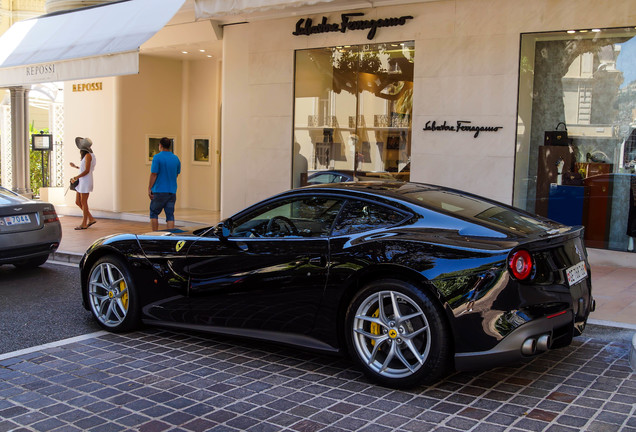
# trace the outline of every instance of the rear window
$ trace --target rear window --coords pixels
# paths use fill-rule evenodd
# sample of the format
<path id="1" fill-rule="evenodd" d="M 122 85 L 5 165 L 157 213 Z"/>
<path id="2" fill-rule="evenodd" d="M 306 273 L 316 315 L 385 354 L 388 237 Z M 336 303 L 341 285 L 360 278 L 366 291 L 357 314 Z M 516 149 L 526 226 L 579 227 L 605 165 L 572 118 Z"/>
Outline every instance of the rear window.
<path id="1" fill-rule="evenodd" d="M 525 213 L 508 207 L 474 197 L 460 194 L 456 192 L 438 189 L 427 189 L 417 188 L 405 193 L 405 196 L 417 202 L 426 207 L 463 218 L 479 224 L 489 226 L 496 229 L 523 234 L 531 234 L 545 231 L 554 227 L 548 223 Z"/>
<path id="2" fill-rule="evenodd" d="M 13 205 L 17 202 L 26 201 L 26 199 L 17 194 L 12 192 L 7 189 L 0 187 L 0 205 Z"/>

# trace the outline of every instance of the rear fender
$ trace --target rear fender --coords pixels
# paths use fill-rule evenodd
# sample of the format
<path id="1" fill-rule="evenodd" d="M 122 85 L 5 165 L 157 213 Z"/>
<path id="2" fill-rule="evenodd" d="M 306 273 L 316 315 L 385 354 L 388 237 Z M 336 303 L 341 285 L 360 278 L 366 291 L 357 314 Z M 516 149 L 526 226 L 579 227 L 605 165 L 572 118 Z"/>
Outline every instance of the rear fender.
<path id="1" fill-rule="evenodd" d="M 412 284 L 428 294 L 433 298 L 437 300 L 438 304 L 444 311 L 444 315 L 442 318 L 452 330 L 450 324 L 452 315 L 452 311 L 444 300 L 440 291 L 420 273 L 408 268 L 392 264 L 382 264 L 371 266 L 358 273 L 349 280 L 338 302 L 336 317 L 337 323 L 338 346 L 343 348 L 347 346 L 344 339 L 344 334 L 345 318 L 347 309 L 353 298 L 364 286 L 374 280 L 390 278 L 400 280 Z M 318 317 L 322 316 L 319 312 Z"/>

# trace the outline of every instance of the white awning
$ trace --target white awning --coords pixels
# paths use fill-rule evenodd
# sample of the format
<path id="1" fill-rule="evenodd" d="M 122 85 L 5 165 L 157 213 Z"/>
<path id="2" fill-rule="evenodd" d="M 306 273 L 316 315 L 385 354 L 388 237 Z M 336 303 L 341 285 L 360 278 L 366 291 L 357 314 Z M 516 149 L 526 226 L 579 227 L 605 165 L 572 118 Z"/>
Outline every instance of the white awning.
<path id="1" fill-rule="evenodd" d="M 334 0 L 195 0 L 195 13 L 197 19 L 212 18 L 216 18 L 228 15 L 239 15 L 246 14 L 274 9 L 295 8 L 322 3 L 328 3 Z"/>
<path id="2" fill-rule="evenodd" d="M 0 38 L 0 87 L 38 83 L 121 75 L 138 73 L 138 54 L 140 46 L 169 22 L 186 0 L 126 0 L 98 6 L 50 14 L 16 23 Z"/>

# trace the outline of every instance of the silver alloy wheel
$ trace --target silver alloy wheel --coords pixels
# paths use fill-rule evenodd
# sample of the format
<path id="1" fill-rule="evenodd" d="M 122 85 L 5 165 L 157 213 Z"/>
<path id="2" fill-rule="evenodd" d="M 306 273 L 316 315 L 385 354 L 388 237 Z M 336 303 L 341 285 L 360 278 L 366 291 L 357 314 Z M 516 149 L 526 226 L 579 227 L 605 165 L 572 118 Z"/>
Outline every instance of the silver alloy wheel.
<path id="1" fill-rule="evenodd" d="M 353 340 L 355 348 L 358 354 L 371 370 L 386 378 L 402 378 L 410 376 L 419 370 L 427 360 L 431 347 L 431 333 L 428 321 L 423 311 L 417 303 L 406 295 L 397 291 L 380 291 L 368 296 L 357 309 L 353 323 Z"/>
<path id="2" fill-rule="evenodd" d="M 91 308 L 96 318 L 104 325 L 108 327 L 116 327 L 122 324 L 128 313 L 129 301 L 129 292 L 127 283 L 121 271 L 114 264 L 107 262 L 102 262 L 93 268 L 88 283 L 88 295 Z"/>

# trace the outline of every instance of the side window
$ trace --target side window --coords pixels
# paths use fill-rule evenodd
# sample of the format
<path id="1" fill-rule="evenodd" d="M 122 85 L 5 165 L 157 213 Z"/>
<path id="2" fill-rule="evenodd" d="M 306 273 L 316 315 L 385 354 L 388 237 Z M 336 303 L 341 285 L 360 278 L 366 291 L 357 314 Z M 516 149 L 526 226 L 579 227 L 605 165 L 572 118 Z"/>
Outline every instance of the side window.
<path id="1" fill-rule="evenodd" d="M 308 181 L 313 184 L 320 184 L 331 183 L 333 178 L 333 174 L 320 174 L 313 177 Z"/>
<path id="2" fill-rule="evenodd" d="M 261 207 L 257 210 L 235 221 L 231 233 L 231 237 L 242 237 L 253 238 L 264 237 L 268 238 L 277 237 L 326 237 L 330 230 L 342 204 L 341 200 L 325 197 L 309 197 L 305 196 L 297 198 L 280 201 Z"/>
<path id="3" fill-rule="evenodd" d="M 336 223 L 333 233 L 333 235 L 342 235 L 353 234 L 385 227 L 392 226 L 404 220 L 406 216 L 402 213 L 382 206 L 361 201 L 348 201 Z"/>

